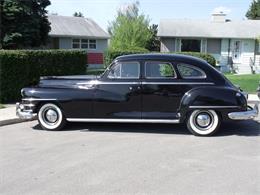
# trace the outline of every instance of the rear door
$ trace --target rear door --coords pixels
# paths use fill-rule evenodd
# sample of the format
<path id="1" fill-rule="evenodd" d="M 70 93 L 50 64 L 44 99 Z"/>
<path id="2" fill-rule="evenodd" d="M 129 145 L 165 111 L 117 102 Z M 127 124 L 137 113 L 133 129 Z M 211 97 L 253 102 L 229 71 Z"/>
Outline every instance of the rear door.
<path id="1" fill-rule="evenodd" d="M 176 72 L 174 66 L 171 62 L 157 61 L 148 61 L 144 62 L 142 86 L 142 118 L 147 119 L 174 119 L 178 118 L 177 115 L 177 111 L 182 97 L 184 92 L 183 86 L 179 85 Z"/>

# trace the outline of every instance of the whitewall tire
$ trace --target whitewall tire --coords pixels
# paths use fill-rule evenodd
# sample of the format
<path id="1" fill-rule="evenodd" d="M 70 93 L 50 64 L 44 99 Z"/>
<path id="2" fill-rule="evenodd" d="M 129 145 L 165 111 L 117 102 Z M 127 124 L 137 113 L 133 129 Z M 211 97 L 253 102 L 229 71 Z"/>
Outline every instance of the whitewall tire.
<path id="1" fill-rule="evenodd" d="M 66 122 L 66 121 L 60 108 L 56 105 L 52 103 L 47 103 L 43 105 L 42 105 L 38 112 L 38 121 L 42 128 L 46 130 L 58 130 L 62 129 Z"/>
<path id="2" fill-rule="evenodd" d="M 221 118 L 218 115 L 214 110 L 194 110 L 190 115 L 188 118 L 187 123 L 187 127 L 191 133 L 197 136 L 207 136 L 212 135 L 217 132 L 221 122 Z"/>

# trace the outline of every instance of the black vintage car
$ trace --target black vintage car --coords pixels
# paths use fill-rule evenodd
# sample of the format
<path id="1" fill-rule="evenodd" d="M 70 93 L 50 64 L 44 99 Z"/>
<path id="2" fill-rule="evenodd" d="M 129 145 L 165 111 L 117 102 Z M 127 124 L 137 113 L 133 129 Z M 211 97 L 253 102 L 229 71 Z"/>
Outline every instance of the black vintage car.
<path id="1" fill-rule="evenodd" d="M 20 118 L 27 119 L 31 119 L 37 115 L 39 123 L 43 129 L 52 130 L 58 130 L 62 128 L 67 121 L 72 122 L 113 122 L 136 123 L 187 123 L 188 130 L 195 135 L 206 136 L 211 135 L 216 132 L 222 120 L 237 120 L 252 119 L 258 115 L 258 108 L 256 104 L 254 108 L 247 106 L 247 97 L 241 90 L 237 88 L 219 72 L 206 62 L 200 59 L 188 56 L 180 55 L 152 54 L 144 54 L 142 55 L 129 55 L 116 58 L 104 73 L 100 76 L 60 76 L 42 77 L 38 85 L 34 87 L 26 88 L 21 90 L 22 99 L 21 103 L 17 103 L 17 114 Z"/>

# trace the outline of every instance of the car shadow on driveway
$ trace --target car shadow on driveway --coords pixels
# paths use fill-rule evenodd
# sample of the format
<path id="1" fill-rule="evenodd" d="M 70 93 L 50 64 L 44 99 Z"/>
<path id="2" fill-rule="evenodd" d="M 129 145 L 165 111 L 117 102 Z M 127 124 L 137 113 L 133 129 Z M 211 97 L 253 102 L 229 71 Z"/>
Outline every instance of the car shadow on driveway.
<path id="1" fill-rule="evenodd" d="M 99 132 L 97 131 L 103 132 L 107 132 L 130 133 L 148 133 L 169 134 L 180 134 L 184 135 L 186 134 L 190 134 L 187 129 L 185 124 L 146 124 L 134 123 L 136 124 L 130 123 L 68 123 L 61 132 L 66 131 L 75 131 L 88 132 L 92 131 Z M 226 122 L 221 124 L 219 132 L 215 135 L 216 137 L 223 136 L 237 135 L 240 136 L 260 136 L 260 123 L 256 121 L 232 121 L 230 122 Z M 38 124 L 33 127 L 34 130 L 42 130 Z"/>

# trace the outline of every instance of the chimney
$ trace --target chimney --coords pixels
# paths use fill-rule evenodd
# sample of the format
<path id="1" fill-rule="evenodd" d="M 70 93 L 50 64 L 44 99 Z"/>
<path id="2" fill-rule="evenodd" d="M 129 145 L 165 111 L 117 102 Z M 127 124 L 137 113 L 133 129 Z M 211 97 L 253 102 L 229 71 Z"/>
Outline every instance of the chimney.
<path id="1" fill-rule="evenodd" d="M 211 17 L 212 22 L 218 22 L 222 23 L 226 22 L 226 14 L 223 12 L 219 12 L 215 13 L 212 13 L 212 19 Z"/>

